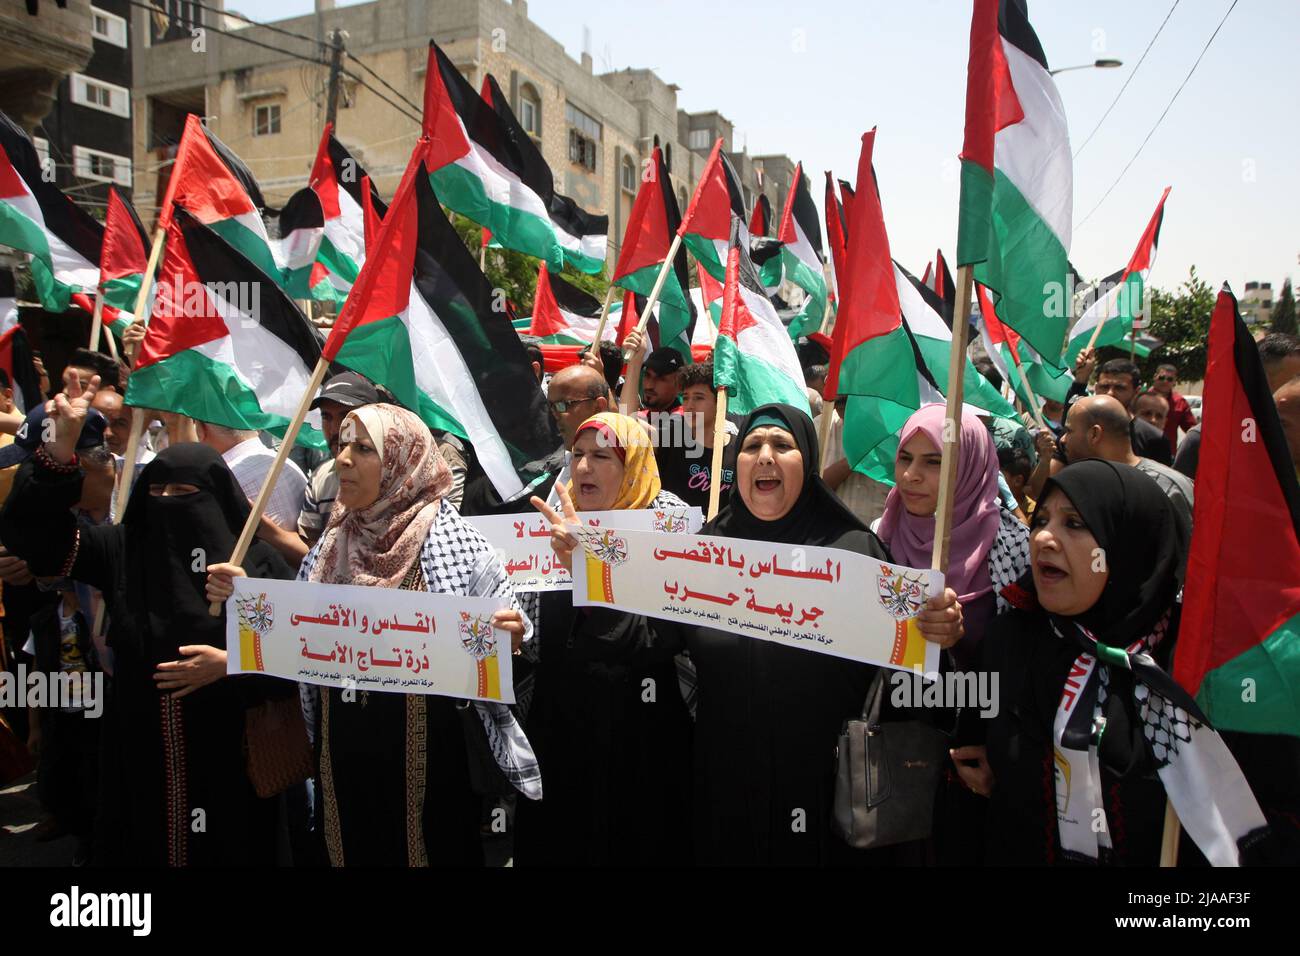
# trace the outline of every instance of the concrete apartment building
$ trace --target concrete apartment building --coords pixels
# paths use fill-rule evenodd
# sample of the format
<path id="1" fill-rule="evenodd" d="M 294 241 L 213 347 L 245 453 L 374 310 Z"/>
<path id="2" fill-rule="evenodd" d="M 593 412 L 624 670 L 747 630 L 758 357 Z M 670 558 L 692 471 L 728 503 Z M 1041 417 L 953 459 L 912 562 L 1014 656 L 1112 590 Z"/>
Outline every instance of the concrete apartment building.
<path id="1" fill-rule="evenodd" d="M 1239 299 L 1239 307 L 1244 321 L 1249 325 L 1267 325 L 1270 320 L 1274 303 L 1273 291 L 1270 282 L 1248 281 L 1245 285 L 1243 293 Z"/>
<path id="2" fill-rule="evenodd" d="M 644 68 L 596 74 L 589 53 L 576 60 L 528 18 L 527 0 L 383 0 L 335 9 L 328 0 L 319 0 L 314 14 L 275 22 L 274 27 L 324 41 L 335 28 L 345 31 L 345 48 L 415 104 L 422 101 L 428 38 L 433 37 L 477 90 L 488 72 L 493 73 L 523 126 L 535 137 L 555 175 L 557 188 L 590 210 L 610 216 L 611 256 L 616 255 L 645 161 L 657 143 L 670 159 L 674 190 L 684 207 L 716 137 L 721 136 L 745 188 L 747 213 L 760 190 L 767 194 L 777 218 L 790 188 L 795 164 L 784 156 L 751 157 L 734 149 L 731 123 L 719 112 L 689 114 L 677 108 L 677 87 Z M 136 196 L 143 220 L 152 220 L 187 111 L 204 115 L 210 128 L 249 164 L 272 206 L 280 204 L 305 184 L 325 117 L 328 68 L 238 38 L 312 57 L 319 53 L 314 44 L 180 0 L 153 0 L 158 12 L 132 8 L 133 34 L 143 39 L 134 52 L 133 121 Z M 335 132 L 372 175 L 385 198 L 393 192 L 418 133 L 418 122 L 345 75 Z M 393 100 L 401 100 L 345 57 L 343 67 Z M 219 9 L 223 0 L 211 0 L 203 6 Z"/>

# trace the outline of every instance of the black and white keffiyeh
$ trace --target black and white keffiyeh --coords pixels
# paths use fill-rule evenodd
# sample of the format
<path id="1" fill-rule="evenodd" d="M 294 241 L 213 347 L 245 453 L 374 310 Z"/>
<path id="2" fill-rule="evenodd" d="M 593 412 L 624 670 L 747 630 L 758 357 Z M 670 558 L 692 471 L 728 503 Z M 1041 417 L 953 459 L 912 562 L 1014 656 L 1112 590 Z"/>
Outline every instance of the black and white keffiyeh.
<path id="1" fill-rule="evenodd" d="M 1059 839 L 1065 855 L 1094 863 L 1102 850 L 1111 847 L 1102 794 L 1100 753 L 1108 726 L 1140 726 L 1146 762 L 1128 754 L 1127 763 L 1145 762 L 1154 768 L 1181 823 L 1213 866 L 1240 866 L 1242 852 L 1267 833 L 1267 823 L 1232 754 L 1190 695 L 1157 666 L 1146 650 L 1168 625 L 1168 614 L 1162 618 L 1152 636 L 1124 648 L 1108 647 L 1078 622 L 1051 620 L 1055 637 L 1078 644 L 1080 652 L 1069 671 L 1053 725 L 1054 763 Z"/>
<path id="2" fill-rule="evenodd" d="M 495 597 L 503 599 L 511 608 L 523 611 L 508 581 L 506 573 L 495 551 L 477 530 L 443 499 L 420 553 L 420 562 L 430 593 L 453 594 L 471 597 Z M 474 705 L 483 724 L 489 745 L 499 769 L 519 792 L 530 799 L 542 799 L 542 782 L 536 756 L 520 724 L 507 705 L 497 702 L 473 701 Z M 308 728 L 315 728 L 316 689 L 310 685 L 300 685 Z M 320 547 L 319 541 L 303 561 L 298 574 L 298 581 L 309 581 Z M 524 612 L 525 646 L 533 640 L 533 625 L 528 614 Z"/>

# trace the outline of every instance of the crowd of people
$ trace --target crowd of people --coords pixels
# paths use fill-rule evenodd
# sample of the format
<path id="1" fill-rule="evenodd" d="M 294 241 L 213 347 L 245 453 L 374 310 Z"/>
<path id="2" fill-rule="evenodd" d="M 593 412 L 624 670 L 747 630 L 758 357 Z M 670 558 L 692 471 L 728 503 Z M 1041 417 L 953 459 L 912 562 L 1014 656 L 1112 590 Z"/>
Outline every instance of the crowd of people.
<path id="1" fill-rule="evenodd" d="M 515 865 L 1034 865 L 1076 861 L 1075 835 L 1058 828 L 1053 720 L 1083 634 L 1114 647 L 1140 647 L 1166 670 L 1176 641 L 1192 523 L 1200 425 L 1168 364 L 1147 384 L 1133 362 L 1080 353 L 1069 395 L 1014 423 L 962 414 L 946 585 L 916 616 L 919 633 L 942 650 L 942 671 L 996 673 L 997 704 L 984 716 L 969 707 L 883 706 L 884 722 L 921 721 L 944 731 L 950 755 L 935 779 L 929 836 L 865 849 L 852 848 L 833 823 L 838 743 L 845 721 L 858 717 L 879 668 L 810 650 L 608 608 L 575 607 L 569 591 L 514 594 L 500 558 L 467 518 L 539 511 L 550 524 L 555 559 L 570 568 L 580 512 L 694 506 L 705 509 L 716 486 L 722 508 L 700 534 L 842 549 L 915 568 L 930 567 L 944 451 L 945 407 L 922 406 L 899 432 L 892 487 L 852 469 L 843 449 L 843 400 L 833 404 L 827 450 L 817 444 L 826 356 L 803 352 L 813 415 L 784 404 L 719 419 L 712 367 L 668 349 L 648 350 L 633 330 L 622 354 L 602 347 L 549 376 L 533 361 L 563 449 L 545 479 L 520 500 L 502 501 L 464 441 L 430 429 L 384 390 L 352 371 L 326 380 L 314 402 L 330 454 L 298 452 L 274 483 L 256 540 L 239 567 L 227 562 L 276 454 L 270 436 L 158 413 L 134 462 L 124 462 L 132 411 L 123 404 L 126 372 L 97 353 L 77 352 L 46 406 L 19 415 L 6 381 L 0 411 L 0 532 L 5 666 L 104 675 L 104 718 L 84 719 L 91 702 L 8 714 L 38 761 L 44 837 L 75 836 L 74 862 L 102 865 L 481 865 L 494 841 L 507 840 Z M 512 636 L 516 705 L 491 707 L 449 697 L 322 688 L 264 676 L 227 676 L 225 618 L 208 614 L 241 575 L 496 598 L 495 626 Z M 1166 795 L 1140 732 L 1101 749 L 1097 764 L 1109 832 L 1097 861 L 1131 865 L 1157 862 Z M 1242 850 L 1249 861 L 1300 860 L 1300 765 L 1294 748 L 1266 751 L 1242 735 L 1224 734 L 1271 827 Z M 270 703 L 300 710 L 313 763 L 307 779 L 265 796 L 249 780 L 248 714 Z M 1300 472 L 1300 340 L 1273 333 L 1258 346 Z M 1115 723 L 1154 676 L 1106 664 Z M 135 482 L 120 521 L 114 513 L 114 479 L 129 466 Z"/>

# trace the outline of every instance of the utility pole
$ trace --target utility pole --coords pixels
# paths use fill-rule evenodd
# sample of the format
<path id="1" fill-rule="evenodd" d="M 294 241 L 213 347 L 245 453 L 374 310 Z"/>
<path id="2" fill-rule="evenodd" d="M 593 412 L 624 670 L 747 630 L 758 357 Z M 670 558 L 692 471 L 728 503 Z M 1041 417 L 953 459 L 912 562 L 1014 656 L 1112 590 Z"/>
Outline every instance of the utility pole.
<path id="1" fill-rule="evenodd" d="M 331 54 L 326 121 L 330 124 L 335 124 L 337 112 L 340 83 L 341 60 L 343 49 L 342 32 L 337 29 L 331 31 Z"/>

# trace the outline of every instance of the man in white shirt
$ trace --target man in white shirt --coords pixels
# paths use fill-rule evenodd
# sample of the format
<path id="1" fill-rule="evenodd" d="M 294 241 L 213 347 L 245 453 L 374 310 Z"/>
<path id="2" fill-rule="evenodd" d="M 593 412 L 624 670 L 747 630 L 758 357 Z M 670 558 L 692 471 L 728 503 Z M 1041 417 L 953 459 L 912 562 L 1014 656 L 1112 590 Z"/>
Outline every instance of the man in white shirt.
<path id="1" fill-rule="evenodd" d="M 257 496 L 277 454 L 262 443 L 256 431 L 231 429 L 220 425 L 196 421 L 199 441 L 220 453 L 250 501 Z M 265 515 L 282 529 L 293 531 L 302 507 L 307 481 L 301 470 L 291 461 L 286 460 L 264 510 Z"/>

